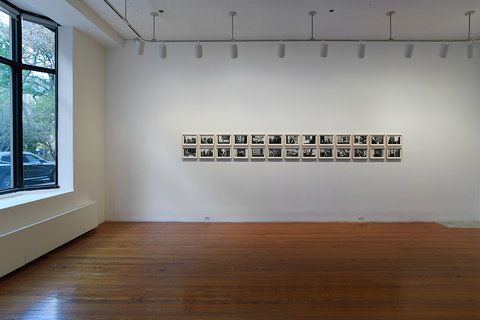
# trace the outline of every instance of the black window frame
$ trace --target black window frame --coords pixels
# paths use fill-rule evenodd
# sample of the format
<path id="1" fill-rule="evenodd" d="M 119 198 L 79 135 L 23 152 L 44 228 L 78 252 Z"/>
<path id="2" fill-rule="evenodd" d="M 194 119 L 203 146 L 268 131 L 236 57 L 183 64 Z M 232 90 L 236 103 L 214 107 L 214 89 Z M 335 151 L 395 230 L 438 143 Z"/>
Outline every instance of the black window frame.
<path id="1" fill-rule="evenodd" d="M 21 9 L 4 0 L 0 0 L 0 4 L 6 4 L 6 6 L 12 8 L 19 13 L 14 19 L 10 12 L 10 19 L 11 37 L 10 41 L 11 55 L 10 59 L 0 56 L 0 62 L 10 67 L 11 73 L 11 157 L 14 159 L 11 162 L 11 177 L 12 187 L 0 190 L 0 195 L 10 193 L 22 191 L 33 190 L 52 189 L 59 188 L 58 179 L 58 24 L 47 17 Z M 55 179 L 54 183 L 46 185 L 41 185 L 25 186 L 23 176 L 23 90 L 22 75 L 24 70 L 36 71 L 55 75 L 55 175 Z M 23 14 L 40 20 L 31 22 L 42 25 L 55 33 L 55 65 L 53 69 L 49 68 L 24 64 L 22 58 L 22 18 Z M 41 24 L 41 19 L 49 23 Z"/>

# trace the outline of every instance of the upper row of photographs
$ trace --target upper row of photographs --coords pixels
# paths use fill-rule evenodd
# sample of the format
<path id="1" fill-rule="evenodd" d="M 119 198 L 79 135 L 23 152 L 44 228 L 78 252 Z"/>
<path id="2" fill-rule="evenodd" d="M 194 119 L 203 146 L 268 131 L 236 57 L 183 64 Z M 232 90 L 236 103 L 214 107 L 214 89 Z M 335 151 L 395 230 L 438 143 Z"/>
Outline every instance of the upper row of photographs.
<path id="1" fill-rule="evenodd" d="M 188 146 L 214 146 L 212 145 L 223 146 L 233 145 L 236 146 L 245 146 L 249 145 L 256 146 L 261 146 L 265 145 L 274 146 L 300 146 L 298 145 L 309 146 L 315 145 L 324 146 L 347 146 L 351 145 L 356 146 L 402 146 L 402 134 L 182 134 L 183 145 Z"/>

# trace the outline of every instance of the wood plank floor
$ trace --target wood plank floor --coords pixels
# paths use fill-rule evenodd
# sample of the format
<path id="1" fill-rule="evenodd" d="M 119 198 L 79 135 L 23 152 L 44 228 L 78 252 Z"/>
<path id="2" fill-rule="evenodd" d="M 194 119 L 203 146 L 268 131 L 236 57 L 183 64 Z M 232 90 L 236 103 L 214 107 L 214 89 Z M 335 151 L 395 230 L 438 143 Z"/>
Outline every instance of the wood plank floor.
<path id="1" fill-rule="evenodd" d="M 433 223 L 151 223 L 118 223 L 109 222 L 101 225 L 95 230 L 67 244 L 0 280 L 0 319 L 236 319 L 329 319 L 373 320 L 377 319 L 440 320 L 480 319 L 480 229 L 452 229 Z"/>

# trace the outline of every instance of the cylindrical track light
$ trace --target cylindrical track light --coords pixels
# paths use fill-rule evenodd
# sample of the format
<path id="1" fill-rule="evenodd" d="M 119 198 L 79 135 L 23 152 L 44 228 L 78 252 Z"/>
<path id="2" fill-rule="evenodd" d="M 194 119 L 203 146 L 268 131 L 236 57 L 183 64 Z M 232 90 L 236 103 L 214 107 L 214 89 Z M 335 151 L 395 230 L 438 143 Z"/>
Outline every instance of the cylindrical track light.
<path id="1" fill-rule="evenodd" d="M 408 42 L 405 47 L 404 52 L 404 56 L 407 58 L 412 58 L 414 48 L 414 44 L 409 42 Z"/>
<path id="2" fill-rule="evenodd" d="M 137 55 L 143 55 L 144 53 L 145 42 L 141 41 L 143 40 L 137 39 L 136 40 L 136 51 Z"/>
<path id="3" fill-rule="evenodd" d="M 161 59 L 163 59 L 167 58 L 167 45 L 166 45 L 162 42 L 159 46 L 159 55 Z"/>
<path id="4" fill-rule="evenodd" d="M 230 43 L 230 55 L 232 59 L 234 59 L 238 58 L 238 45 L 234 42 L 233 41 L 231 45 Z"/>
<path id="5" fill-rule="evenodd" d="M 322 58 L 326 58 L 328 55 L 328 44 L 323 41 L 322 40 L 320 51 L 320 55 Z"/>
<path id="6" fill-rule="evenodd" d="M 358 43 L 357 52 L 357 57 L 359 58 L 363 58 L 365 57 L 366 45 L 366 44 L 361 41 Z"/>
<path id="7" fill-rule="evenodd" d="M 475 56 L 475 49 L 473 41 L 470 41 L 465 47 L 465 54 L 466 58 L 471 59 Z"/>
<path id="8" fill-rule="evenodd" d="M 199 43 L 201 42 L 197 42 L 194 47 L 194 52 L 195 58 L 202 58 L 203 56 L 203 46 Z"/>
<path id="9" fill-rule="evenodd" d="M 449 50 L 450 45 L 445 43 L 442 43 L 442 44 L 440 48 L 439 55 L 440 57 L 445 59 L 446 58 L 447 58 Z"/>
<path id="10" fill-rule="evenodd" d="M 279 42 L 281 43 L 278 43 L 277 48 L 277 54 L 279 58 L 284 58 L 285 56 L 286 51 L 286 47 L 284 43 L 283 42 Z"/>

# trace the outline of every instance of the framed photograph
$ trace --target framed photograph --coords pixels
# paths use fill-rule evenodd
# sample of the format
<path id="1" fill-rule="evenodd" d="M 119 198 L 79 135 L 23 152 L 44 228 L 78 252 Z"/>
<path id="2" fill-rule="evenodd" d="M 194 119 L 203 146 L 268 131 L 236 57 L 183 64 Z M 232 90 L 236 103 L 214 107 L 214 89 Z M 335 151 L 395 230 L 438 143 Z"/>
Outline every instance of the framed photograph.
<path id="1" fill-rule="evenodd" d="M 353 146 L 368 146 L 368 134 L 354 134 L 353 137 Z"/>
<path id="2" fill-rule="evenodd" d="M 214 134 L 200 134 L 199 137 L 200 146 L 213 146 L 215 141 L 214 140 Z"/>
<path id="3" fill-rule="evenodd" d="M 319 135 L 319 145 L 322 146 L 333 146 L 334 144 L 334 135 L 332 134 L 323 134 Z"/>
<path id="4" fill-rule="evenodd" d="M 235 147 L 233 150 L 234 154 L 233 155 L 234 159 L 248 159 L 249 155 L 249 149 L 246 147 Z"/>
<path id="5" fill-rule="evenodd" d="M 387 146 L 397 146 L 397 147 L 402 145 L 402 135 L 398 134 L 391 134 L 387 135 Z"/>
<path id="6" fill-rule="evenodd" d="M 315 135 L 309 134 L 306 134 L 302 135 L 302 145 L 316 145 L 317 143 L 317 136 Z"/>
<path id="7" fill-rule="evenodd" d="M 370 150 L 370 159 L 382 160 L 385 159 L 385 148 L 371 147 Z"/>
<path id="8" fill-rule="evenodd" d="M 360 160 L 364 160 L 368 159 L 368 148 L 359 147 L 355 147 L 354 149 L 353 147 L 353 159 Z"/>
<path id="9" fill-rule="evenodd" d="M 346 160 L 351 159 L 351 150 L 353 150 L 349 147 L 337 147 L 336 150 L 336 159 L 341 160 Z"/>
<path id="10" fill-rule="evenodd" d="M 202 159 L 214 159 L 214 147 L 200 147 L 199 150 L 199 158 Z"/>
<path id="11" fill-rule="evenodd" d="M 250 144 L 253 146 L 258 146 L 265 145 L 266 143 L 266 135 L 262 134 L 252 134 L 250 137 Z"/>
<path id="12" fill-rule="evenodd" d="M 251 151 L 250 158 L 253 159 L 265 159 L 265 148 L 263 147 L 252 147 L 250 151 Z"/>
<path id="13" fill-rule="evenodd" d="M 231 159 L 231 148 L 227 147 L 217 147 L 217 151 L 216 158 L 219 159 Z"/>
<path id="14" fill-rule="evenodd" d="M 351 135 L 345 134 L 339 134 L 335 136 L 336 138 L 336 145 L 343 146 L 351 145 Z"/>
<path id="15" fill-rule="evenodd" d="M 216 136 L 217 138 L 217 142 L 216 140 L 217 145 L 231 145 L 231 135 L 229 134 L 217 134 Z"/>
<path id="16" fill-rule="evenodd" d="M 236 146 L 244 146 L 248 145 L 248 134 L 234 134 L 233 137 L 233 144 Z"/>
<path id="17" fill-rule="evenodd" d="M 285 150 L 285 159 L 299 159 L 300 157 L 300 149 L 297 147 L 286 147 Z"/>
<path id="18" fill-rule="evenodd" d="M 370 145 L 373 146 L 384 146 L 385 144 L 385 135 L 377 134 L 373 135 L 370 135 Z"/>
<path id="19" fill-rule="evenodd" d="M 184 147 L 182 151 L 182 155 L 184 159 L 197 159 L 197 148 L 195 147 Z"/>
<path id="20" fill-rule="evenodd" d="M 274 159 L 279 160 L 283 159 L 283 149 L 278 147 L 272 148 L 273 147 L 269 147 L 268 150 L 268 159 Z"/>
<path id="21" fill-rule="evenodd" d="M 288 146 L 299 146 L 300 142 L 300 135 L 298 134 L 286 134 L 285 137 L 285 145 Z"/>
<path id="22" fill-rule="evenodd" d="M 317 148 L 304 147 L 303 149 L 302 147 L 302 159 L 307 160 L 315 160 L 317 157 Z"/>
<path id="23" fill-rule="evenodd" d="M 182 137 L 183 145 L 188 146 L 188 145 L 195 146 L 197 145 L 197 135 L 195 134 L 183 134 Z"/>
<path id="24" fill-rule="evenodd" d="M 401 148 L 397 148 L 391 147 L 393 148 L 387 148 L 387 159 L 392 160 L 401 160 L 402 158 L 402 150 Z"/>
<path id="25" fill-rule="evenodd" d="M 330 159 L 334 159 L 334 148 L 332 147 L 320 147 L 319 150 L 319 159 L 326 159 L 324 160 Z"/>
<path id="26" fill-rule="evenodd" d="M 282 146 L 283 144 L 283 135 L 279 134 L 269 134 L 268 137 L 268 145 L 271 146 Z"/>

